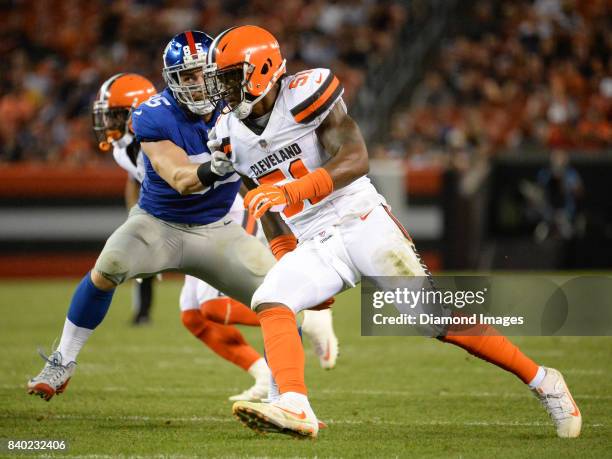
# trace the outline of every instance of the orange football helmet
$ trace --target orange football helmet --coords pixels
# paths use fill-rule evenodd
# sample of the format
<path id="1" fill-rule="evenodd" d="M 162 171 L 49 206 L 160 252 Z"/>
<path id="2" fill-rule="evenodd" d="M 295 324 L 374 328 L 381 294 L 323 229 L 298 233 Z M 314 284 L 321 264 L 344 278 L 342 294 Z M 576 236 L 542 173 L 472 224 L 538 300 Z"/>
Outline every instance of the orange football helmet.
<path id="1" fill-rule="evenodd" d="M 129 73 L 120 73 L 111 77 L 102 84 L 93 105 L 92 117 L 93 127 L 99 147 L 102 151 L 109 151 L 113 141 L 117 141 L 130 134 L 131 126 L 131 114 L 132 110 L 157 92 L 153 84 L 147 79 L 137 74 Z"/>
<path id="2" fill-rule="evenodd" d="M 224 102 L 227 109 L 231 110 L 242 120 L 250 114 L 253 106 L 263 98 L 286 71 L 286 63 L 281 54 L 278 42 L 271 33 L 260 27 L 248 25 L 228 29 L 216 37 L 212 43 L 207 58 L 207 65 L 205 69 L 205 83 L 208 96 L 213 103 L 217 104 Z"/>

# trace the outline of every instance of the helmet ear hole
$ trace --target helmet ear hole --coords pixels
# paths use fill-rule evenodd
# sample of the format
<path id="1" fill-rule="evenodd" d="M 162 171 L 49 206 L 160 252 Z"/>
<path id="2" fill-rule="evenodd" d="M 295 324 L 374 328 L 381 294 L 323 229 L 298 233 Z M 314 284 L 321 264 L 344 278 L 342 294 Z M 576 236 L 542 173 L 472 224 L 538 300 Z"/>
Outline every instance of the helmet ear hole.
<path id="1" fill-rule="evenodd" d="M 261 72 L 262 75 L 266 75 L 270 69 L 270 68 L 272 65 L 272 60 L 269 58 L 267 58 L 266 63 L 264 63 L 262 67 Z"/>

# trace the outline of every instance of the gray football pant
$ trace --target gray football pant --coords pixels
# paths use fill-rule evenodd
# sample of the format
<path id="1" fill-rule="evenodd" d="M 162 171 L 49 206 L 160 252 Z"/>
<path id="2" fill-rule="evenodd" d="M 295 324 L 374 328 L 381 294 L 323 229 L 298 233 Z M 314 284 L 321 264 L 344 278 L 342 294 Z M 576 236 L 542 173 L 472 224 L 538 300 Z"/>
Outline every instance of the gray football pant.
<path id="1" fill-rule="evenodd" d="M 108 239 L 95 265 L 95 270 L 114 283 L 119 284 L 130 278 L 151 276 L 159 272 L 176 271 L 197 277 L 242 303 L 249 305 L 254 292 L 262 282 L 267 272 L 276 261 L 265 245 L 227 217 L 208 225 L 191 225 L 165 222 L 152 216 L 137 206 L 133 206 L 127 219 Z"/>

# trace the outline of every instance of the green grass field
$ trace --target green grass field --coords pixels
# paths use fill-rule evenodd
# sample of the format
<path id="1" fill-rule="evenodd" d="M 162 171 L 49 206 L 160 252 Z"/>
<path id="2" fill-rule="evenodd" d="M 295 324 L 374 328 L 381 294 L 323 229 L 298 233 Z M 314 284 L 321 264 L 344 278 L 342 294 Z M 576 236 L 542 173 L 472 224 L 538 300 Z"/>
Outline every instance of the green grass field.
<path id="1" fill-rule="evenodd" d="M 516 338 L 526 353 L 543 364 L 562 370 L 583 413 L 583 435 L 577 440 L 558 440 L 544 410 L 518 379 L 451 346 L 431 340 L 415 338 L 359 336 L 359 293 L 353 290 L 340 296 L 333 310 L 342 351 L 336 370 L 325 372 L 321 370 L 307 342 L 307 376 L 311 401 L 319 417 L 330 425 L 316 441 L 298 440 L 277 436 L 258 436 L 233 419 L 227 397 L 251 385 L 250 377 L 214 355 L 181 326 L 178 311 L 179 281 L 167 280 L 157 285 L 153 325 L 135 330 L 128 325 L 131 291 L 125 285 L 118 290 L 110 313 L 79 356 L 79 365 L 66 393 L 46 402 L 25 393 L 26 379 L 39 371 L 43 363 L 36 353 L 36 346 L 48 347 L 59 335 L 75 281 L 0 282 L 0 370 L 0 439 L 67 438 L 70 447 L 67 453 L 45 453 L 60 456 L 110 456 L 347 457 L 501 458 L 506 457 L 612 457 L 612 338 Z M 262 348 L 259 329 L 242 328 L 247 337 L 258 349 Z"/>

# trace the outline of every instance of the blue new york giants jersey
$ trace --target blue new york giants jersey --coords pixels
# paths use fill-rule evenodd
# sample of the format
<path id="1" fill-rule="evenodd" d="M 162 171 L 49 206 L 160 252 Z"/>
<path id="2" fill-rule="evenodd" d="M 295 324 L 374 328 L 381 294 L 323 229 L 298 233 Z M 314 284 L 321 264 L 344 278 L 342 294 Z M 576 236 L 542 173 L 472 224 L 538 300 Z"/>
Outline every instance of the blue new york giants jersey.
<path id="1" fill-rule="evenodd" d="M 139 202 L 140 207 L 155 217 L 169 222 L 193 224 L 207 224 L 218 220 L 226 215 L 231 207 L 240 186 L 240 177 L 234 173 L 215 183 L 214 186 L 196 194 L 181 195 L 156 173 L 147 156 L 145 154 L 145 176 L 142 186 Z M 133 112 L 132 125 L 137 140 L 141 142 L 168 140 L 185 150 L 191 162 L 200 164 L 211 160 L 211 156 L 206 144 L 208 140 L 208 132 L 214 125 L 218 116 L 216 111 L 209 123 L 205 123 L 201 117 L 189 114 L 182 109 L 167 88 L 161 93 L 152 97 L 141 105 Z"/>

